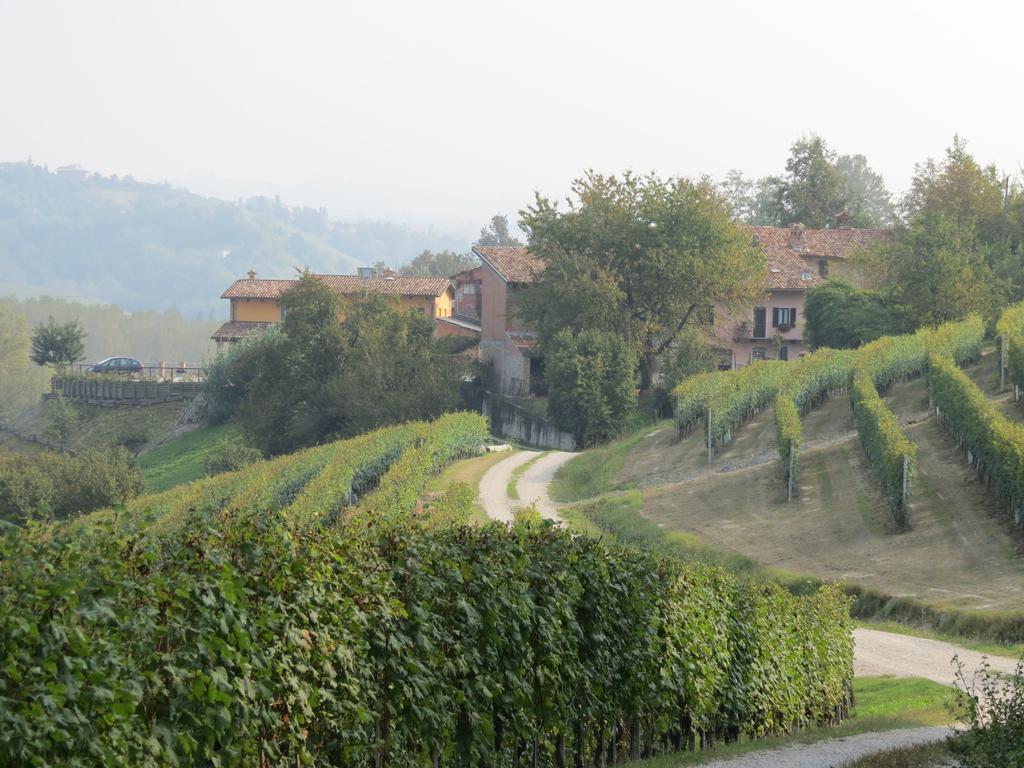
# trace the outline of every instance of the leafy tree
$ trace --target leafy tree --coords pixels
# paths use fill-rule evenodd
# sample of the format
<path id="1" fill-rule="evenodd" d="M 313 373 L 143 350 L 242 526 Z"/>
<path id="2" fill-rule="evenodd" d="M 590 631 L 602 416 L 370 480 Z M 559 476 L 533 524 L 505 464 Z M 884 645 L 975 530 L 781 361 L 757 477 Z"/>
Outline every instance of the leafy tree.
<path id="1" fill-rule="evenodd" d="M 985 251 L 971 224 L 960 224 L 940 213 L 927 210 L 917 216 L 911 224 L 888 250 L 889 294 L 912 326 L 930 325 L 963 318 L 974 312 L 992 318 L 1005 297 L 1005 288 L 992 279 L 991 270 L 985 260 Z"/>
<path id="2" fill-rule="evenodd" d="M 843 180 L 843 196 L 846 202 L 846 221 L 851 227 L 884 228 L 893 226 L 896 222 L 895 208 L 890 194 L 881 175 L 870 168 L 864 155 L 842 155 L 836 158 L 835 165 Z"/>
<path id="3" fill-rule="evenodd" d="M 460 406 L 459 387 L 463 377 L 463 366 L 454 359 L 438 352 L 432 337 L 434 328 L 431 318 L 414 311 L 397 311 L 384 296 L 375 295 L 367 297 L 354 306 L 342 324 L 344 365 L 329 387 L 331 411 L 339 435 L 346 436 L 357 434 L 390 424 L 435 417 Z"/>
<path id="4" fill-rule="evenodd" d="M 662 375 L 662 388 L 669 393 L 684 379 L 702 372 L 715 371 L 718 367 L 720 355 L 707 343 L 698 330 L 691 328 L 682 332 L 667 354 Z"/>
<path id="5" fill-rule="evenodd" d="M 857 288 L 846 280 L 834 279 L 814 287 L 806 293 L 804 307 L 805 337 L 812 348 L 827 347 L 839 349 L 854 348 L 883 336 L 900 333 L 903 328 L 903 319 L 883 292 Z"/>
<path id="6" fill-rule="evenodd" d="M 578 445 L 589 446 L 608 440 L 621 432 L 628 416 L 638 403 L 635 382 L 635 354 L 619 335 L 590 329 L 576 333 L 566 328 L 550 339 L 545 348 L 546 374 L 549 385 L 548 413 L 557 427 L 574 435 Z"/>
<path id="7" fill-rule="evenodd" d="M 835 155 L 820 137 L 812 136 L 796 141 L 791 147 L 790 156 L 786 164 L 786 174 L 778 183 L 776 205 L 778 224 L 784 226 L 793 223 L 802 223 L 811 228 L 823 228 L 835 225 L 837 216 L 845 212 L 848 205 L 844 177 L 835 164 Z"/>
<path id="8" fill-rule="evenodd" d="M 735 214 L 744 223 L 777 226 L 801 223 L 814 228 L 833 227 L 842 222 L 853 227 L 889 227 L 895 222 L 895 215 L 891 197 L 881 176 L 870 168 L 864 155 L 838 155 L 830 149 L 822 138 L 814 135 L 792 143 L 784 176 L 768 176 L 756 181 L 744 178 L 741 172 L 732 169 L 718 186 L 723 195 L 732 203 Z"/>
<path id="9" fill-rule="evenodd" d="M 34 329 L 31 336 L 31 360 L 40 366 L 49 365 L 61 369 L 83 358 L 85 333 L 78 322 L 74 320 L 62 323 L 58 323 L 51 317 L 46 324 L 41 324 Z"/>
<path id="10" fill-rule="evenodd" d="M 471 269 L 479 264 L 478 260 L 468 254 L 461 254 L 446 250 L 435 253 L 426 249 L 411 262 L 400 269 L 400 274 L 407 276 L 434 276 L 449 277 L 467 269 Z"/>
<path id="11" fill-rule="evenodd" d="M 520 313 L 548 341 L 563 329 L 590 329 L 617 334 L 637 355 L 642 390 L 650 389 L 659 359 L 686 328 L 697 322 L 711 304 L 737 305 L 750 300 L 763 286 L 763 263 L 746 232 L 733 221 L 730 206 L 709 183 L 626 174 L 620 178 L 590 173 L 574 182 L 566 211 L 539 194 L 534 205 L 520 213 L 532 252 L 546 264 L 538 280 L 523 292 Z"/>
<path id="12" fill-rule="evenodd" d="M 58 397 L 49 401 L 46 411 L 46 425 L 43 434 L 50 440 L 56 443 L 61 451 L 65 450 L 79 422 L 79 413 L 69 400 L 63 397 Z"/>
<path id="13" fill-rule="evenodd" d="M 521 242 L 510 234 L 507 217 L 499 214 L 495 214 L 488 225 L 482 229 L 477 244 L 483 246 L 509 246 L 522 245 Z"/>
<path id="14" fill-rule="evenodd" d="M 30 356 L 31 343 L 27 324 L 24 317 L 10 307 L 0 304 L 0 418 L 30 405 L 38 399 L 46 389 L 47 377 L 44 371 L 33 365 Z"/>
<path id="15" fill-rule="evenodd" d="M 284 317 L 279 330 L 265 335 L 217 362 L 211 377 L 211 402 L 220 418 L 237 410 L 237 417 L 246 441 L 267 455 L 280 454 L 333 437 L 353 435 L 380 426 L 415 419 L 433 418 L 458 406 L 464 367 L 450 356 L 435 352 L 432 320 L 412 310 L 400 311 L 385 296 L 375 295 L 345 302 L 317 277 L 306 272 L 282 298 Z"/>

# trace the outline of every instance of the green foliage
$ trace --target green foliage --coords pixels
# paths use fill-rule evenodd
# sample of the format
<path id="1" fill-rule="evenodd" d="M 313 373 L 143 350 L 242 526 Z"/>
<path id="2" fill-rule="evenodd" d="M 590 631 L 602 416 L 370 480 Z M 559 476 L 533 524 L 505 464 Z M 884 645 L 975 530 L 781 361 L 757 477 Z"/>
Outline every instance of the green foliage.
<path id="1" fill-rule="evenodd" d="M 246 440 L 269 456 L 338 436 L 350 436 L 386 425 L 418 418 L 431 418 L 458 407 L 465 363 L 434 349 L 432 320 L 412 310 L 400 311 L 384 297 L 376 294 L 343 303 L 337 294 L 316 277 L 306 272 L 281 301 L 285 317 L 278 331 L 262 335 L 219 358 L 211 367 L 207 388 L 211 420 L 220 420 L 235 413 Z"/>
<path id="2" fill-rule="evenodd" d="M 680 333 L 675 343 L 666 354 L 662 372 L 662 387 L 670 393 L 684 380 L 697 374 L 715 371 L 718 367 L 720 356 L 702 337 L 699 332 L 691 328 Z"/>
<path id="3" fill-rule="evenodd" d="M 479 260 L 472 255 L 445 250 L 436 253 L 428 250 L 424 250 L 408 264 L 401 267 L 400 272 L 403 276 L 434 276 L 449 277 L 465 270 L 479 266 Z"/>
<path id="4" fill-rule="evenodd" d="M 745 179 L 739 171 L 731 171 L 719 186 L 726 198 L 731 202 L 737 218 L 749 224 L 779 226 L 800 223 L 813 228 L 834 227 L 843 222 L 854 227 L 888 227 L 895 222 L 895 214 L 891 197 L 881 176 L 871 168 L 863 155 L 837 155 L 820 136 L 811 135 L 796 141 L 791 145 L 783 176 L 768 176 L 756 181 Z"/>
<path id="5" fill-rule="evenodd" d="M 33 404 L 46 391 L 48 374 L 33 364 L 30 358 L 31 341 L 26 320 L 23 314 L 0 302 L 0 419 Z"/>
<path id="6" fill-rule="evenodd" d="M 796 487 L 799 477 L 799 457 L 802 444 L 802 429 L 801 416 L 837 392 L 848 388 L 850 369 L 856 354 L 851 351 L 840 351 L 829 349 L 821 349 L 802 358 L 791 364 L 774 404 L 774 416 L 777 442 L 784 480 Z"/>
<path id="7" fill-rule="evenodd" d="M 518 525 L 539 525 L 544 521 L 540 511 L 535 501 L 527 505 L 514 507 L 513 511 L 513 516 L 514 522 Z"/>
<path id="8" fill-rule="evenodd" d="M 39 366 L 49 365 L 61 369 L 83 358 L 85 349 L 84 344 L 85 332 L 76 320 L 58 323 L 51 316 L 47 323 L 36 325 L 31 334 L 31 347 L 30 358 Z"/>
<path id="9" fill-rule="evenodd" d="M 86 537 L 61 527 L 0 538 L 0 691 L 7 705 L 0 709 L 0 763 L 159 766 L 177 764 L 262 765 L 422 765 L 437 761 L 508 765 L 535 738 L 540 760 L 551 761 L 559 744 L 588 765 L 617 730 L 623 755 L 628 733 L 652 742 L 730 739 L 837 721 L 850 705 L 853 649 L 846 600 L 835 586 L 799 599 L 775 587 L 740 583 L 718 570 L 571 534 L 549 525 L 468 527 L 421 525 L 414 519 L 389 518 L 389 524 L 294 530 L 278 515 L 239 511 L 206 528 L 184 529 L 161 538 L 119 534 L 116 524 L 96 522 Z"/>
<path id="10" fill-rule="evenodd" d="M 204 472 L 209 475 L 238 470 L 262 459 L 263 457 L 260 451 L 246 445 L 236 436 L 220 440 L 212 450 L 203 457 Z"/>
<path id="11" fill-rule="evenodd" d="M 706 420 L 708 403 L 725 389 L 733 375 L 733 371 L 715 371 L 695 375 L 685 379 L 672 391 L 675 418 L 680 434 L 686 434 L 697 424 Z"/>
<path id="12" fill-rule="evenodd" d="M 541 195 L 522 215 L 522 225 L 528 233 L 531 252 L 546 265 L 541 275 L 521 295 L 520 313 L 545 343 L 564 329 L 601 331 L 616 334 L 637 351 L 642 391 L 652 387 L 655 363 L 685 328 L 698 324 L 715 301 L 730 305 L 752 298 L 763 286 L 763 261 L 745 231 L 734 222 L 728 205 L 710 185 L 677 178 L 638 177 L 627 173 L 620 178 L 591 173 L 573 182 L 572 197 L 564 211 Z"/>
<path id="13" fill-rule="evenodd" d="M 474 513 L 477 496 L 475 487 L 467 483 L 459 481 L 453 481 L 439 498 L 434 500 L 426 511 L 426 521 L 431 525 L 439 527 L 446 525 L 465 525 L 469 523 Z"/>
<path id="14" fill-rule="evenodd" d="M 137 459 L 149 492 L 163 491 L 200 478 L 206 474 L 206 459 L 225 439 L 237 439 L 238 431 L 234 425 L 227 424 L 211 427 L 201 427 L 187 432 L 139 455 Z"/>
<path id="15" fill-rule="evenodd" d="M 631 411 L 635 408 L 637 400 L 635 381 L 635 356 L 618 335 L 588 329 L 577 334 L 567 328 L 550 339 L 545 348 L 545 374 L 549 387 L 548 414 L 559 429 L 573 434 L 578 446 L 588 446 L 607 441 L 621 432 Z"/>
<path id="16" fill-rule="evenodd" d="M 805 338 L 811 348 L 827 347 L 839 349 L 855 348 L 884 336 L 896 334 L 902 330 L 903 320 L 882 292 L 861 289 L 842 279 L 832 279 L 807 291 L 804 304 Z"/>
<path id="17" fill-rule="evenodd" d="M 59 396 L 46 403 L 46 426 L 43 434 L 62 451 L 66 449 L 70 439 L 78 425 L 80 419 L 79 414 L 75 407 L 68 399 Z"/>
<path id="18" fill-rule="evenodd" d="M 883 250 L 888 263 L 889 289 L 892 299 L 913 327 L 960 319 L 974 312 L 993 318 L 997 308 L 1005 297 L 1004 289 L 993 277 L 985 258 L 984 246 L 979 240 L 973 223 L 957 221 L 939 212 L 924 210 L 898 237 L 895 244 Z"/>
<path id="19" fill-rule="evenodd" d="M 953 752 L 958 755 L 964 768 L 1002 768 L 1024 764 L 1024 660 L 1018 663 L 1013 675 L 1002 675 L 992 671 L 986 660 L 971 678 L 967 677 L 964 664 L 957 658 L 953 658 L 957 668 L 957 699 L 965 727 L 951 745 Z"/>
<path id="20" fill-rule="evenodd" d="M 520 241 L 510 234 L 507 217 L 500 214 L 495 214 L 492 218 L 488 225 L 481 229 L 477 244 L 483 246 L 514 246 L 523 245 Z"/>
<path id="21" fill-rule="evenodd" d="M 66 299 L 46 296 L 26 299 L 0 298 L 0 305 L 24 317 L 31 326 L 53 317 L 58 323 L 77 320 L 85 331 L 84 359 L 93 362 L 112 356 L 130 355 L 148 365 L 164 362 L 174 365 L 184 362 L 191 366 L 199 365 L 210 354 L 213 344 L 210 337 L 221 323 L 222 307 L 215 317 L 193 318 L 184 316 L 179 310 L 173 308 L 157 311 L 150 308 L 137 308 L 130 313 L 115 304 L 81 303 Z M 193 289 L 199 299 L 205 298 L 205 290 Z M 160 303 L 154 299 L 152 306 Z"/>
<path id="22" fill-rule="evenodd" d="M 944 425 L 967 456 L 970 463 L 989 489 L 1010 512 L 1013 520 L 1019 524 L 1024 523 L 1024 425 L 1007 418 L 992 405 L 981 390 L 959 369 L 951 358 L 933 353 L 929 359 L 929 381 L 931 397 Z"/>
<path id="23" fill-rule="evenodd" d="M 916 466 L 916 447 L 901 431 L 898 419 L 883 402 L 870 376 L 858 368 L 854 373 L 850 393 L 857 430 L 874 472 L 881 482 L 883 495 L 889 504 L 896 526 L 901 529 L 909 526 L 909 498 L 912 492 L 912 484 Z"/>
<path id="24" fill-rule="evenodd" d="M 1024 388 L 1024 302 L 1020 302 L 1004 309 L 996 327 L 997 332 L 1004 337 L 1004 342 L 1006 346 L 1006 367 L 1011 383 L 1018 388 Z"/>
<path id="25" fill-rule="evenodd" d="M 777 361 L 758 361 L 741 369 L 727 372 L 725 386 L 711 396 L 706 404 L 710 415 L 705 424 L 709 444 L 713 449 L 730 441 L 732 431 L 737 429 L 772 402 L 789 371 L 787 362 Z"/>
<path id="26" fill-rule="evenodd" d="M 132 454 L 124 448 L 85 451 L 76 455 L 45 453 L 26 455 L 0 450 L 0 521 L 21 524 L 28 520 L 53 518 L 64 519 L 125 502 L 141 494 L 144 489 L 143 479 Z"/>

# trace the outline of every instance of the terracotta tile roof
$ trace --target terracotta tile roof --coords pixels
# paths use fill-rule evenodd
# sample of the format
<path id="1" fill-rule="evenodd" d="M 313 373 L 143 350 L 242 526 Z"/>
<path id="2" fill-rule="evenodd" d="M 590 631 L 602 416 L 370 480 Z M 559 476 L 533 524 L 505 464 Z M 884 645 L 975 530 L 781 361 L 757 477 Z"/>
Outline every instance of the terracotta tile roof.
<path id="1" fill-rule="evenodd" d="M 351 295 L 365 292 L 391 295 L 436 297 L 441 295 L 450 287 L 450 279 L 443 277 L 412 277 L 396 276 L 392 278 L 379 277 L 367 278 L 351 275 L 315 275 L 339 293 L 345 295 Z M 282 294 L 296 284 L 298 280 L 242 279 L 236 281 L 222 294 L 221 298 L 277 299 Z"/>
<path id="2" fill-rule="evenodd" d="M 892 230 L 843 228 L 839 229 L 809 229 L 793 227 L 778 227 L 753 226 L 748 227 L 768 262 L 767 287 L 774 290 L 805 290 L 824 281 L 817 273 L 816 267 L 805 261 L 820 257 L 844 259 L 859 249 L 875 243 L 891 240 L 893 236 Z"/>
<path id="3" fill-rule="evenodd" d="M 220 297 L 227 298 L 273 299 L 278 297 L 295 283 L 295 280 L 253 279 L 236 280 Z"/>
<path id="4" fill-rule="evenodd" d="M 253 332 L 265 330 L 273 324 L 269 322 L 245 321 L 230 321 L 220 326 L 211 337 L 214 341 L 238 341 L 244 338 Z"/>
<path id="5" fill-rule="evenodd" d="M 495 270 L 508 283 L 528 283 L 533 282 L 535 275 L 543 271 L 545 263 L 532 255 L 525 246 L 473 246 L 473 252 Z"/>
<path id="6" fill-rule="evenodd" d="M 538 349 L 539 345 L 539 339 L 535 333 L 527 332 L 506 331 L 506 335 L 509 339 L 515 348 L 523 352 L 532 352 Z"/>

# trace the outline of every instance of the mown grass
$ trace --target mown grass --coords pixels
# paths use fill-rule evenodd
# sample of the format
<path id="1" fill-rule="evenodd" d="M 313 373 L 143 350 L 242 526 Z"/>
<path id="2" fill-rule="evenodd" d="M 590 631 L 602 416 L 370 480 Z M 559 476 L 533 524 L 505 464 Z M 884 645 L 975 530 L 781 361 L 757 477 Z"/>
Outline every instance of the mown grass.
<path id="1" fill-rule="evenodd" d="M 698 536 L 676 528 L 664 527 L 641 513 L 646 498 L 640 491 L 629 491 L 586 501 L 561 509 L 560 513 L 569 524 L 582 532 L 608 536 L 622 542 L 660 550 L 679 557 L 717 565 L 746 577 L 778 582 L 794 593 L 801 594 L 815 590 L 823 582 L 818 576 L 764 565 L 751 557 L 710 544 Z M 848 581 L 845 588 L 854 600 L 852 615 L 874 627 L 899 626 L 904 633 L 945 640 L 994 655 L 1019 656 L 1023 645 L 1016 640 L 1020 634 L 1021 614 L 1017 612 L 971 611 L 938 608 L 904 597 L 894 597 Z"/>
<path id="2" fill-rule="evenodd" d="M 506 487 L 506 494 L 510 499 L 519 500 L 518 485 L 519 480 L 529 467 L 549 452 L 541 452 L 529 460 L 513 469 Z"/>
<path id="3" fill-rule="evenodd" d="M 486 453 L 480 456 L 456 462 L 447 467 L 428 484 L 427 494 L 441 494 L 454 482 L 463 482 L 478 492 L 480 480 L 490 467 L 509 457 L 513 453 L 508 451 Z M 490 521 L 477 496 L 470 521 L 480 524 L 484 524 Z"/>
<path id="4" fill-rule="evenodd" d="M 623 490 L 631 486 L 617 484 L 615 478 L 620 473 L 631 450 L 643 437 L 643 433 L 639 432 L 618 439 L 604 446 L 583 452 L 562 466 L 556 473 L 549 487 L 549 495 L 554 501 L 566 503 L 576 502 L 616 490 Z"/>
<path id="5" fill-rule="evenodd" d="M 846 768 L 933 768 L 937 766 L 950 765 L 949 760 L 953 756 L 946 742 L 937 742 L 918 746 L 898 748 L 867 756 L 846 764 Z"/>
<path id="6" fill-rule="evenodd" d="M 237 437 L 238 431 L 234 425 L 227 424 L 210 427 L 203 427 L 193 430 L 150 451 L 139 455 L 138 462 L 149 492 L 159 492 L 201 478 L 205 473 L 205 459 L 213 453 L 221 439 Z"/>
<path id="7" fill-rule="evenodd" d="M 701 752 L 673 753 L 637 763 L 644 768 L 674 768 L 680 766 L 700 765 L 711 761 L 734 757 L 756 751 L 801 744 L 807 744 L 864 733 L 910 728 L 948 725 L 954 720 L 951 707 L 954 695 L 952 689 L 931 681 L 917 678 L 866 677 L 854 679 L 855 707 L 851 717 L 838 726 L 810 728 L 787 735 L 721 745 Z M 901 763 L 893 763 L 891 768 L 897 768 Z M 880 768 L 891 764 L 877 763 Z M 906 763 L 907 768 L 916 764 Z"/>

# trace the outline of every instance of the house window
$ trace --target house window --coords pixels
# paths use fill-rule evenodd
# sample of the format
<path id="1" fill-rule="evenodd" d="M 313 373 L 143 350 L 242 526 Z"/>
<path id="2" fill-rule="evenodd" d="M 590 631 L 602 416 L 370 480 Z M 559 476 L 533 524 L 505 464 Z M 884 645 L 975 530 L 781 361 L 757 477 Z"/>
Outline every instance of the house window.
<path id="1" fill-rule="evenodd" d="M 787 345 L 781 345 L 779 349 L 779 360 L 784 361 L 789 361 L 789 349 Z"/>
<path id="2" fill-rule="evenodd" d="M 781 326 L 791 327 L 795 325 L 796 321 L 796 308 L 791 308 L 777 307 L 773 309 L 773 327 L 777 328 Z"/>
<path id="3" fill-rule="evenodd" d="M 766 359 L 766 347 L 753 347 L 751 354 L 751 360 L 753 361 L 762 360 Z"/>
<path id="4" fill-rule="evenodd" d="M 819 276 L 824 278 L 828 277 L 829 269 L 827 260 L 820 260 L 818 264 L 818 270 Z"/>
<path id="5" fill-rule="evenodd" d="M 463 295 L 474 295 L 476 292 L 476 288 L 475 284 L 471 283 L 466 283 L 461 286 L 461 291 Z"/>
<path id="6" fill-rule="evenodd" d="M 766 310 L 762 307 L 754 308 L 753 338 L 766 338 Z"/>
<path id="7" fill-rule="evenodd" d="M 235 301 L 231 301 L 230 306 L 230 321 L 236 321 L 236 312 L 237 310 Z"/>

